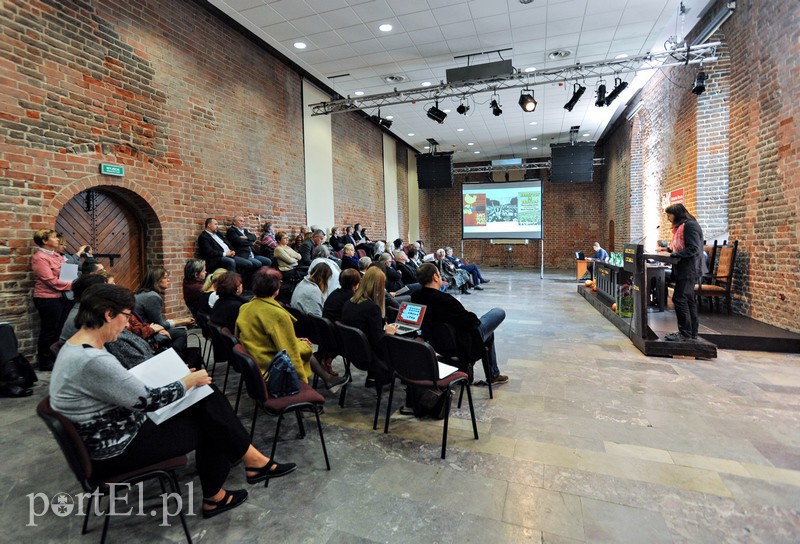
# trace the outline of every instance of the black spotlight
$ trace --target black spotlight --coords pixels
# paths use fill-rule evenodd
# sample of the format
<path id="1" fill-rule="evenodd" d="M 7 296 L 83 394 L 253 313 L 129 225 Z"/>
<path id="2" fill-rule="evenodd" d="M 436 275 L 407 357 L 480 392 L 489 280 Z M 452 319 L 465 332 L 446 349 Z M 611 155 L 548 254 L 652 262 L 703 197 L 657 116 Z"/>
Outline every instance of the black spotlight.
<path id="1" fill-rule="evenodd" d="M 533 112 L 536 108 L 538 102 L 534 99 L 533 91 L 526 89 L 522 91 L 519 101 L 520 106 L 524 112 Z"/>
<path id="2" fill-rule="evenodd" d="M 595 104 L 596 107 L 603 107 L 605 104 L 606 88 L 605 84 L 601 83 L 597 88 L 597 96 Z"/>
<path id="3" fill-rule="evenodd" d="M 430 107 L 427 111 L 427 117 L 435 121 L 440 124 L 443 124 L 447 116 L 447 114 L 438 108 L 438 101 L 436 101 L 435 105 Z"/>
<path id="4" fill-rule="evenodd" d="M 497 100 L 493 99 L 490 104 L 491 109 L 494 116 L 498 116 L 502 115 L 503 112 L 501 108 L 498 104 Z"/>
<path id="5" fill-rule="evenodd" d="M 706 86 L 707 74 L 701 70 L 697 75 L 691 92 L 699 96 L 706 90 Z"/>
<path id="6" fill-rule="evenodd" d="M 584 93 L 587 87 L 575 83 L 573 89 L 573 93 L 572 97 L 567 104 L 564 105 L 564 109 L 571 112 Z"/>
<path id="7" fill-rule="evenodd" d="M 393 122 L 392 120 L 386 119 L 379 116 L 381 115 L 374 115 L 370 117 L 374 122 L 380 126 L 387 128 L 387 129 L 391 127 Z"/>
<path id="8" fill-rule="evenodd" d="M 470 108 L 467 104 L 466 106 L 463 102 L 456 108 L 457 113 L 462 115 L 466 115 Z"/>
<path id="9" fill-rule="evenodd" d="M 618 97 L 620 93 L 624 91 L 627 87 L 628 83 L 616 77 L 615 82 L 615 88 L 608 95 L 605 100 L 605 104 L 608 106 Z"/>

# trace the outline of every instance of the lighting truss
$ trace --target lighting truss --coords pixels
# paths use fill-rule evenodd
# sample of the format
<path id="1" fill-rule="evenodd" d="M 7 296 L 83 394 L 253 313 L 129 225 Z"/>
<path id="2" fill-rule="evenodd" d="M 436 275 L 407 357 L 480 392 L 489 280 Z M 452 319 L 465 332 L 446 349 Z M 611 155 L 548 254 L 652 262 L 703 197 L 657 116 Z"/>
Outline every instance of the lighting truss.
<path id="1" fill-rule="evenodd" d="M 651 53 L 623 59 L 614 59 L 584 64 L 578 63 L 567 67 L 544 69 L 526 73 L 519 72 L 506 76 L 499 76 L 488 79 L 479 79 L 461 82 L 456 85 L 445 83 L 436 86 L 422 87 L 403 90 L 395 89 L 391 92 L 355 97 L 349 97 L 310 104 L 313 116 L 347 112 L 415 102 L 433 101 L 448 97 L 463 98 L 467 96 L 488 92 L 494 93 L 502 89 L 528 88 L 532 86 L 591 78 L 615 77 L 620 74 L 669 67 L 713 62 L 717 60 L 716 51 L 721 42 L 714 42 L 698 45 L 682 45 L 663 52 Z"/>
<path id="2" fill-rule="evenodd" d="M 494 165 L 488 164 L 472 166 L 453 167 L 453 174 L 468 174 L 479 173 L 502 172 L 516 171 L 534 169 L 551 169 L 551 164 L 550 160 L 543 160 L 545 161 L 531 162 L 515 165 Z M 601 166 L 605 164 L 604 158 L 593 158 L 593 166 Z"/>

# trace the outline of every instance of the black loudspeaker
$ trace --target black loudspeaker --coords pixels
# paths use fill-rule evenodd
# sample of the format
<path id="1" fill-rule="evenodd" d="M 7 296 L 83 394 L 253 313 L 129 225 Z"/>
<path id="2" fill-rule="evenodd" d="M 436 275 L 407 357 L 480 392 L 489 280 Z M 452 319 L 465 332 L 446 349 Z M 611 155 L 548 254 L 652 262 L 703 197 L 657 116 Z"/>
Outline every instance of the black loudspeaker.
<path id="1" fill-rule="evenodd" d="M 416 155 L 417 163 L 418 188 L 422 189 L 443 188 L 449 188 L 453 186 L 452 160 L 452 152 L 447 153 L 427 154 L 420 154 Z"/>
<path id="2" fill-rule="evenodd" d="M 579 143 L 574 145 L 568 144 L 551 144 L 551 158 L 550 181 L 554 183 L 592 183 L 594 149 L 594 143 Z"/>

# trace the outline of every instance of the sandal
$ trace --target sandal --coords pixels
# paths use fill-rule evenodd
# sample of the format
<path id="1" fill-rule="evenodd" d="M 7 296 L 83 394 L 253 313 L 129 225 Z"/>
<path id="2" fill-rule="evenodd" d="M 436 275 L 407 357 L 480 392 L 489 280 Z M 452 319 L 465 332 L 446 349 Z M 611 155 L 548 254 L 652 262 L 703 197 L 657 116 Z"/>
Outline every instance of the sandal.
<path id="1" fill-rule="evenodd" d="M 245 467 L 246 472 L 256 473 L 252 476 L 248 475 L 246 478 L 248 484 L 255 484 L 271 478 L 275 478 L 280 477 L 295 471 L 297 467 L 295 463 L 277 463 L 272 460 L 262 467 Z"/>
<path id="2" fill-rule="evenodd" d="M 210 518 L 222 513 L 230 510 L 240 505 L 247 499 L 248 495 L 247 490 L 237 490 L 231 491 L 225 490 L 224 496 L 218 501 L 208 498 L 202 498 L 203 505 L 214 506 L 212 509 L 202 509 L 202 514 L 203 518 Z"/>

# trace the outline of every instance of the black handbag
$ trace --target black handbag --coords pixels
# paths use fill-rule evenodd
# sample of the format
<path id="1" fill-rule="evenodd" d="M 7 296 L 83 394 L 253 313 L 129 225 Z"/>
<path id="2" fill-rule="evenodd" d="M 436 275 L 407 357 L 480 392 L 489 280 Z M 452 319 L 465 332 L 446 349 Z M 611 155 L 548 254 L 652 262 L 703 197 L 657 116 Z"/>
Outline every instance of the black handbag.
<path id="1" fill-rule="evenodd" d="M 25 397 L 33 394 L 32 386 L 38 379 L 32 367 L 26 357 L 18 352 L 18 342 L 12 326 L 3 322 L 0 326 L 0 396 L 11 397 Z"/>

